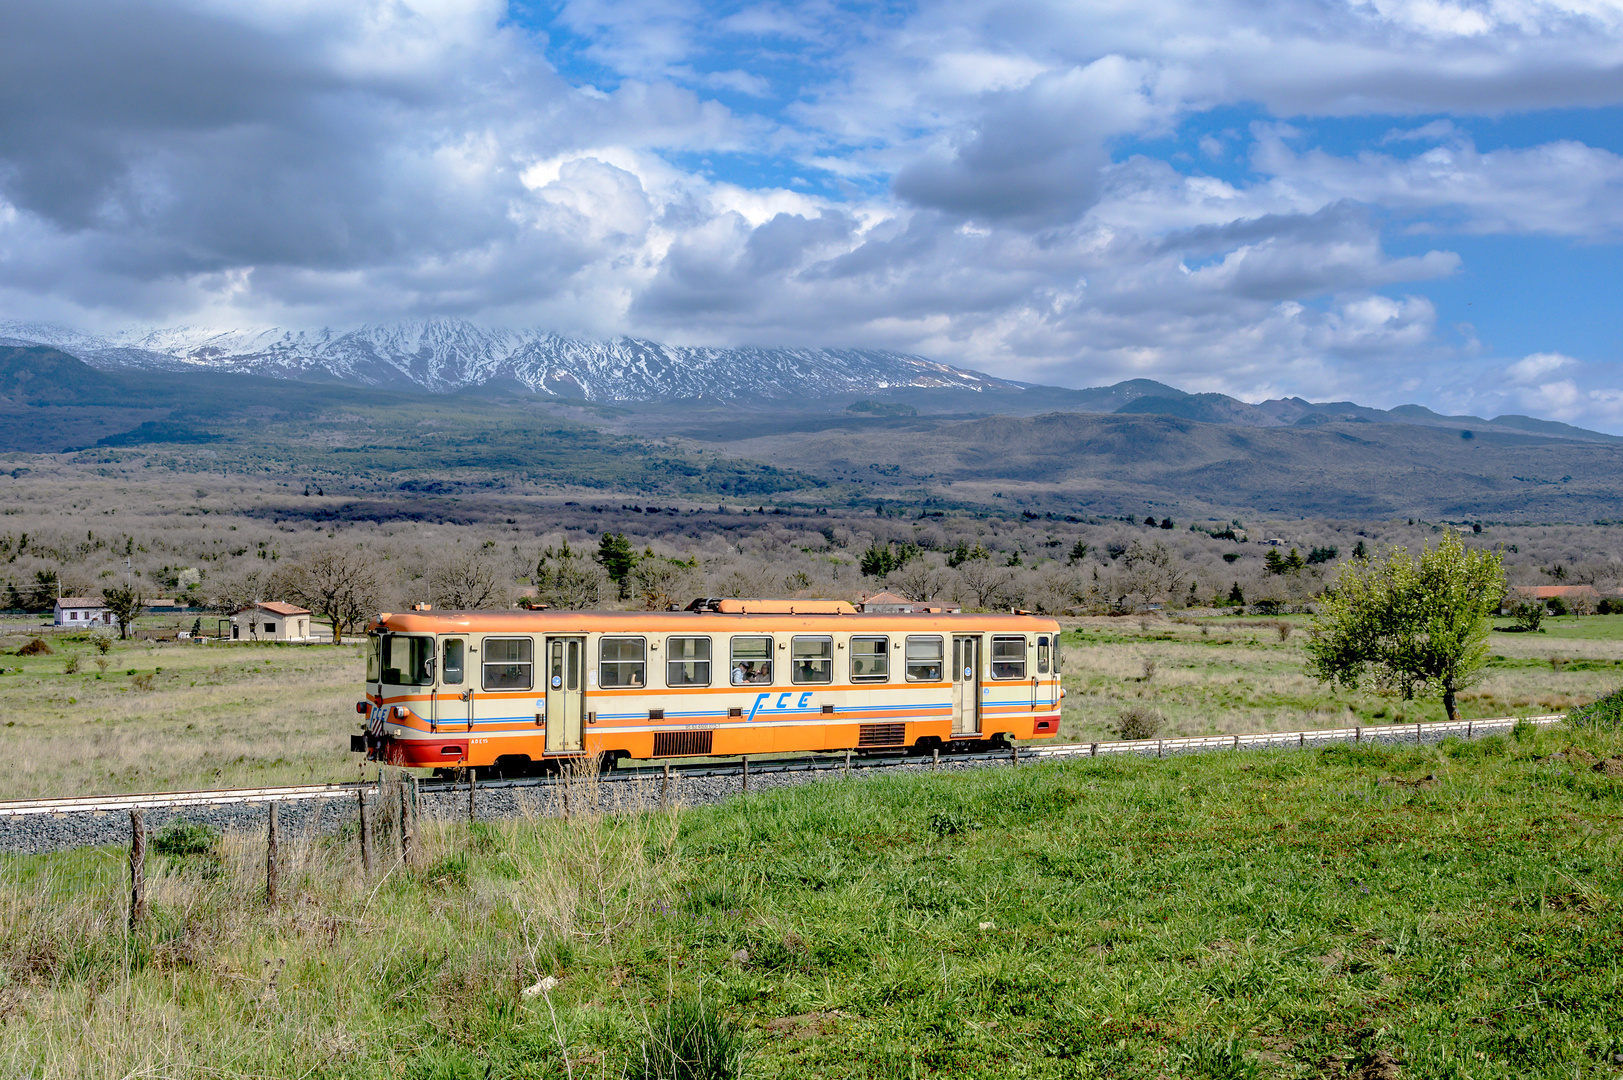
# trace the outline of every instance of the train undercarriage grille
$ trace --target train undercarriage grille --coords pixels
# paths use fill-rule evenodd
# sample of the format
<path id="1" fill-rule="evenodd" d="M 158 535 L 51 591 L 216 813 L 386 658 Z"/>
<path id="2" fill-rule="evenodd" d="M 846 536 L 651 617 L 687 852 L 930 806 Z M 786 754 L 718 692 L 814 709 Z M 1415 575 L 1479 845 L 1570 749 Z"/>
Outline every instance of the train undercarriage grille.
<path id="1" fill-rule="evenodd" d="M 676 731 L 658 732 L 654 733 L 653 750 L 653 757 L 680 757 L 708 755 L 712 752 L 713 732 L 709 730 L 697 730 L 695 731 Z"/>
<path id="2" fill-rule="evenodd" d="M 860 724 L 858 747 L 885 746 L 899 746 L 905 742 L 905 723 L 890 723 L 888 724 Z"/>

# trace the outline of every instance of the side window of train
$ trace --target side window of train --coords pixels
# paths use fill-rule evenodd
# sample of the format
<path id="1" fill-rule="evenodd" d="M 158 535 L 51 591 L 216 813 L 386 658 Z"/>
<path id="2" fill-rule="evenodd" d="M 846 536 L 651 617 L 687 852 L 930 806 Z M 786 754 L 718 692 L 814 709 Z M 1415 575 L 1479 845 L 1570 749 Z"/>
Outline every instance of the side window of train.
<path id="1" fill-rule="evenodd" d="M 533 687 L 532 639 L 528 637 L 511 638 L 486 638 L 484 644 L 482 685 L 485 690 L 527 690 Z"/>
<path id="2" fill-rule="evenodd" d="M 709 686 L 711 681 L 711 639 L 707 637 L 669 637 L 666 643 L 667 687 L 691 686 Z"/>
<path id="3" fill-rule="evenodd" d="M 373 634 L 368 641 L 366 656 L 366 682 L 371 683 L 378 683 L 381 679 L 381 637 Z"/>
<path id="4" fill-rule="evenodd" d="M 767 685 L 772 683 L 772 658 L 773 638 L 766 636 L 740 636 L 731 638 L 731 685 Z"/>
<path id="5" fill-rule="evenodd" d="M 992 675 L 993 679 L 1025 679 L 1027 643 L 1025 637 L 1021 636 L 993 636 L 991 649 Z"/>
<path id="6" fill-rule="evenodd" d="M 938 636 L 908 636 L 905 645 L 907 682 L 938 682 L 942 680 L 943 660 L 943 639 Z"/>
<path id="7" fill-rule="evenodd" d="M 599 686 L 608 688 L 623 687 L 642 687 L 646 685 L 645 668 L 645 639 L 638 637 L 605 637 L 600 640 L 600 655 Z"/>
<path id="8" fill-rule="evenodd" d="M 466 641 L 462 638 L 445 638 L 442 643 L 441 683 L 448 685 L 460 685 L 464 681 Z"/>
<path id="9" fill-rule="evenodd" d="M 1037 639 L 1037 669 L 1039 674 L 1047 674 L 1050 670 L 1050 635 L 1039 635 Z"/>
<path id="10" fill-rule="evenodd" d="M 832 682 L 833 657 L 833 643 L 831 637 L 794 637 L 791 642 L 792 682 L 799 684 L 826 684 Z"/>
<path id="11" fill-rule="evenodd" d="M 853 637 L 850 642 L 851 678 L 853 682 L 872 682 L 887 681 L 889 674 L 889 643 L 887 637 Z"/>

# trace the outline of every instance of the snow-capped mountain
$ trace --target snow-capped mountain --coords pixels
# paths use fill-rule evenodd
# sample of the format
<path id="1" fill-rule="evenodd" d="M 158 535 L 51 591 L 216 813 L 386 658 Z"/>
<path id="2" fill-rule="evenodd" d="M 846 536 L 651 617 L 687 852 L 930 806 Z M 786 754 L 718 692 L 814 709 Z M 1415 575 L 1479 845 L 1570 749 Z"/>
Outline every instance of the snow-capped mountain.
<path id="1" fill-rule="evenodd" d="M 824 397 L 905 387 L 965 389 L 1012 388 L 1020 385 L 904 353 L 861 349 L 729 348 L 676 346 L 632 338 L 595 341 L 566 338 L 549 332 L 496 329 L 458 320 L 438 319 L 313 332 L 274 328 L 228 331 L 191 327 L 137 329 L 102 338 L 58 327 L 0 322 L 0 344 L 49 344 L 94 366 L 182 370 L 204 369 L 306 380 L 332 380 L 374 386 L 414 386 L 441 392 L 493 383 L 517 384 L 544 395 L 605 401 Z"/>

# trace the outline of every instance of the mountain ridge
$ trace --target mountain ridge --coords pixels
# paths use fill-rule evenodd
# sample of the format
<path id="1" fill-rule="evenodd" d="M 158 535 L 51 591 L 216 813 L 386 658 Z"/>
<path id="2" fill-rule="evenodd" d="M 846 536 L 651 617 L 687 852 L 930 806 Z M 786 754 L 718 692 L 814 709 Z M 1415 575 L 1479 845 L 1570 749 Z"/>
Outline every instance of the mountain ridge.
<path id="1" fill-rule="evenodd" d="M 76 357 L 98 371 L 209 372 L 407 391 L 535 394 L 547 398 L 630 405 L 709 401 L 815 412 L 819 407 L 857 395 L 901 400 L 935 413 L 1035 415 L 1055 411 L 1171 416 L 1205 423 L 1246 427 L 1312 426 L 1331 423 L 1392 423 L 1458 429 L 1463 438 L 1494 431 L 1585 442 L 1623 442 L 1623 437 L 1514 413 L 1492 418 L 1445 415 L 1412 403 L 1385 410 L 1346 401 L 1316 402 L 1293 396 L 1252 403 L 1219 393 L 1192 393 L 1146 378 L 1081 389 L 1032 385 L 889 350 L 680 346 L 627 337 L 598 341 L 569 338 L 548 331 L 493 328 L 457 319 L 427 319 L 346 330 L 297 331 L 274 328 L 223 331 L 204 327 L 138 328 L 103 337 L 43 324 L 0 323 L 0 345 L 47 346 Z"/>

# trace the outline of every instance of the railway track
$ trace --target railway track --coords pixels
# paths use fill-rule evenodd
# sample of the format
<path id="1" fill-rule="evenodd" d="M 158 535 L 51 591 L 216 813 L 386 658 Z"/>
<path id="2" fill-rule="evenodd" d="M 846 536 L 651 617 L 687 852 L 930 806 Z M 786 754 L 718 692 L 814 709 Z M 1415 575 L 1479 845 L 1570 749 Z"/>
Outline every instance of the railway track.
<path id="1" fill-rule="evenodd" d="M 953 753 L 941 756 L 946 762 L 1028 762 L 1128 754 L 1158 756 L 1226 750 L 1307 748 L 1339 743 L 1437 741 L 1450 735 L 1472 738 L 1508 731 L 1519 723 L 1554 724 L 1565 718 L 1560 714 L 1237 735 L 1031 745 L 977 754 Z M 0 819 L 109 812 L 151 808 L 176 808 L 354 798 L 357 792 L 375 796 L 379 784 L 367 782 L 161 792 L 0 801 Z M 830 772 L 930 765 L 932 757 L 898 754 L 884 756 L 847 757 L 822 756 L 749 762 L 745 760 L 667 766 L 659 765 L 619 768 L 602 776 L 603 781 L 618 782 L 659 779 Z M 552 776 L 479 781 L 479 790 L 543 786 L 558 782 Z M 421 793 L 449 792 L 467 787 L 448 780 L 428 780 L 418 785 Z"/>

